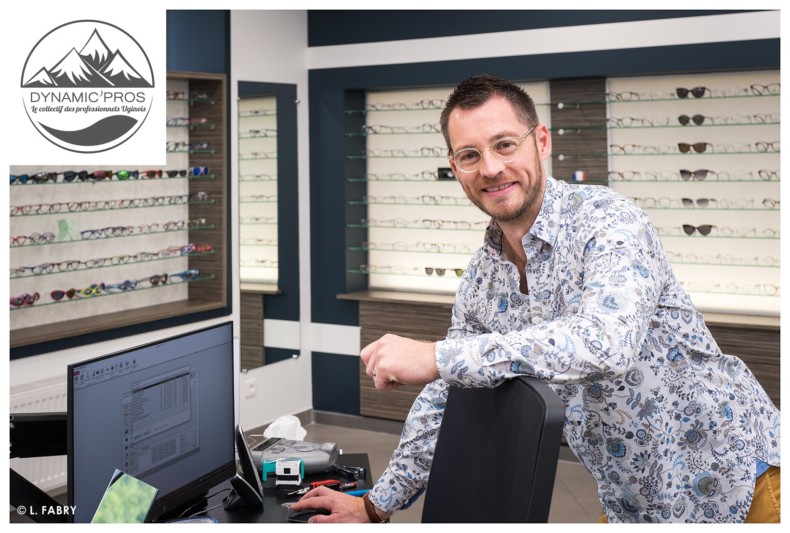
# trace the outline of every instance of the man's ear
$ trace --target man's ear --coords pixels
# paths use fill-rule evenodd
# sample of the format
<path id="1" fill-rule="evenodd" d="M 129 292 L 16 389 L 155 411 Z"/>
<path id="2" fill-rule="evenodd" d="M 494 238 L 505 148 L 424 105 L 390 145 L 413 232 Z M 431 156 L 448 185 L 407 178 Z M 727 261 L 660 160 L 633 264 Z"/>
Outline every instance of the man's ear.
<path id="1" fill-rule="evenodd" d="M 551 135 L 546 125 L 541 123 L 535 129 L 535 135 L 539 156 L 541 160 L 546 160 L 552 156 L 552 142 Z"/>
<path id="2" fill-rule="evenodd" d="M 453 159 L 449 159 L 449 163 L 452 171 L 457 181 L 459 174 L 455 162 Z"/>

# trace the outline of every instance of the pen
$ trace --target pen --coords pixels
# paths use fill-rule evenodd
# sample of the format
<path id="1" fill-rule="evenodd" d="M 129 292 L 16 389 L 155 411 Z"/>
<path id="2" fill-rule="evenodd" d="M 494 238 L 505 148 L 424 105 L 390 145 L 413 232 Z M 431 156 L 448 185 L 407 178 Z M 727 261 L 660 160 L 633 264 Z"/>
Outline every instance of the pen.
<path id="1" fill-rule="evenodd" d="M 347 494 L 353 496 L 359 496 L 359 497 L 363 496 L 370 491 L 368 490 L 370 489 L 367 489 L 363 490 L 349 491 L 344 494 Z"/>

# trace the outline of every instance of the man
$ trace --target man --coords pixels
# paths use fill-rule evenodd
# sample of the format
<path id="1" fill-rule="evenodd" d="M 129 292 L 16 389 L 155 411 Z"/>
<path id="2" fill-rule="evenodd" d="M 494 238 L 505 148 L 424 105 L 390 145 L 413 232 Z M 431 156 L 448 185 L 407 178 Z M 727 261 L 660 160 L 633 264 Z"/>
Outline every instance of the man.
<path id="1" fill-rule="evenodd" d="M 383 521 L 418 497 L 426 485 L 448 386 L 491 387 L 517 375 L 534 376 L 548 383 L 566 404 L 564 434 L 569 446 L 597 482 L 605 522 L 710 522 L 779 521 L 780 414 L 745 364 L 736 357 L 722 354 L 702 318 L 678 283 L 647 215 L 632 203 L 609 188 L 566 184 L 547 176 L 542 163 L 552 153 L 549 129 L 539 122 L 532 99 L 517 86 L 495 77 L 479 76 L 463 81 L 450 97 L 440 119 L 453 171 L 470 200 L 491 217 L 484 244 L 473 257 L 458 289 L 450 330 L 445 341 L 429 343 L 388 335 L 362 349 L 361 357 L 378 390 L 426 383 L 406 420 L 398 449 L 373 490 L 362 501 L 323 488 L 310 492 L 294 508 L 323 508 L 333 513 L 313 521 Z"/>

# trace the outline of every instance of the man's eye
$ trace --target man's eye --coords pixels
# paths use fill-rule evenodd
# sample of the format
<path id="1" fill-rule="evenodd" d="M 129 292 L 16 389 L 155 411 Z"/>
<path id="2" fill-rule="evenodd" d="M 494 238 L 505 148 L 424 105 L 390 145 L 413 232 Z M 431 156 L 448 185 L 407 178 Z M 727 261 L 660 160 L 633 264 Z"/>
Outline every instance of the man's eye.
<path id="1" fill-rule="evenodd" d="M 459 154 L 455 157 L 459 159 L 462 161 L 472 161 L 476 160 L 479 156 L 478 152 L 472 151 L 466 151 Z"/>

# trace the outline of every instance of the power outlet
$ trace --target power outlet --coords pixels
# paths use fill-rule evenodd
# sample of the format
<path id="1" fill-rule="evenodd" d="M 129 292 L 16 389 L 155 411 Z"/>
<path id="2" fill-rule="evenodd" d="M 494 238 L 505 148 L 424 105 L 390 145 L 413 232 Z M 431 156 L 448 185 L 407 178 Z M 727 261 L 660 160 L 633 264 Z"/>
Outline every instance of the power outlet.
<path id="1" fill-rule="evenodd" d="M 257 379 L 253 378 L 248 378 L 250 379 L 245 380 L 245 398 L 252 398 L 256 396 L 257 392 Z"/>

